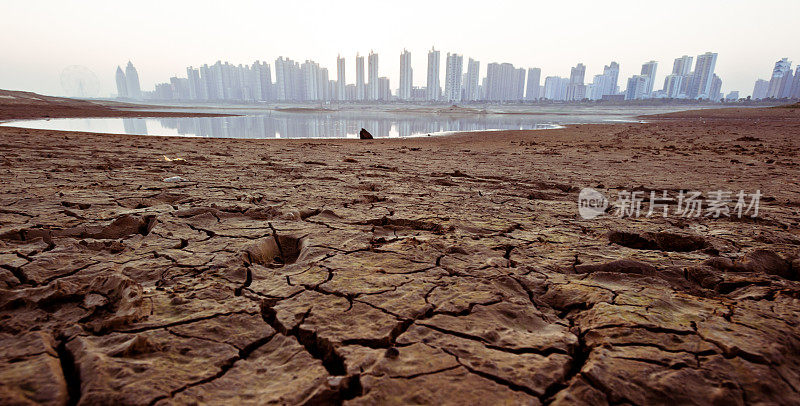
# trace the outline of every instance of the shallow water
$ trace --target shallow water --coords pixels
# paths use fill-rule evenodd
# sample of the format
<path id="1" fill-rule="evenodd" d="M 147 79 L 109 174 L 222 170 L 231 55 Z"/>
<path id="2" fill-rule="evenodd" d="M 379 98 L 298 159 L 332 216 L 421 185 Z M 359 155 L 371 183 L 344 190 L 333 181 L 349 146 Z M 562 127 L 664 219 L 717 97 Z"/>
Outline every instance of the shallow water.
<path id="1" fill-rule="evenodd" d="M 361 127 L 366 129 L 376 137 L 400 137 L 438 135 L 467 131 L 539 129 L 556 128 L 564 124 L 638 121 L 634 117 L 638 114 L 677 110 L 677 109 L 652 111 L 608 109 L 545 110 L 531 114 L 461 114 L 405 113 L 358 111 L 298 112 L 286 112 L 263 110 L 229 110 L 204 109 L 195 111 L 245 114 L 241 116 L 169 118 L 92 118 L 35 120 L 17 121 L 0 124 L 26 128 L 119 134 L 132 134 L 166 136 L 213 137 L 234 138 L 357 138 Z"/>

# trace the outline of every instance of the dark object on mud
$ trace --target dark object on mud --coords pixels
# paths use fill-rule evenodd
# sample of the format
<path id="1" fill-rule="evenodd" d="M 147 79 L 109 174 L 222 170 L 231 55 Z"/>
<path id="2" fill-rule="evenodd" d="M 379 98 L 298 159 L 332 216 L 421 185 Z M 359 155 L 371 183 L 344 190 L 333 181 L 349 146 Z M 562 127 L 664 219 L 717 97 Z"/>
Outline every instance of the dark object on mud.
<path id="1" fill-rule="evenodd" d="M 360 139 L 373 139 L 373 137 L 366 129 L 362 128 L 360 131 L 359 135 Z"/>

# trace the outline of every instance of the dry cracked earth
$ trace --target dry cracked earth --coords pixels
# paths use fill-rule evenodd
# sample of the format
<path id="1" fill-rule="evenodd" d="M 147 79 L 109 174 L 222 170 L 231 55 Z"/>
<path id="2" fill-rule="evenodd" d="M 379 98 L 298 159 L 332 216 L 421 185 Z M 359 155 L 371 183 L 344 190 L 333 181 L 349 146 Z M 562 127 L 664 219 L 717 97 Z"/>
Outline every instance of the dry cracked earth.
<path id="1" fill-rule="evenodd" d="M 678 114 L 646 124 L 589 125 L 550 131 L 507 132 L 405 140 L 221 140 L 98 135 L 0 128 L 0 175 L 0 404 L 350 404 L 580 404 L 593 405 L 696 404 L 701 405 L 800 404 L 800 261 L 798 257 L 800 209 L 800 109 L 752 109 Z M 609 215 L 586 221 L 577 214 L 577 192 L 588 185 L 611 195 L 620 190 L 762 190 L 759 218 L 621 218 Z M 184 182 L 162 181 L 180 175 Z"/>

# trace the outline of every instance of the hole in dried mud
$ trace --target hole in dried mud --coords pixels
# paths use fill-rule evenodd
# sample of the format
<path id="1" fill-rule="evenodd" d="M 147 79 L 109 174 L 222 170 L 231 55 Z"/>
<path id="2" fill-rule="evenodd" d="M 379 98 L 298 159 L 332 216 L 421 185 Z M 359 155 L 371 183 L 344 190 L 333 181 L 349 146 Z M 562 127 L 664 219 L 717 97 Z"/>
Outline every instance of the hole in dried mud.
<path id="1" fill-rule="evenodd" d="M 679 234 L 668 232 L 651 232 L 639 233 L 623 231 L 613 231 L 608 234 L 609 241 L 630 248 L 648 250 L 657 250 L 675 252 L 689 252 L 705 248 L 707 244 L 702 236 L 685 234 Z"/>
<path id="2" fill-rule="evenodd" d="M 246 250 L 246 258 L 249 263 L 262 265 L 273 268 L 282 266 L 296 262 L 303 252 L 306 246 L 306 239 L 291 236 L 274 234 L 275 235 L 262 239 Z"/>

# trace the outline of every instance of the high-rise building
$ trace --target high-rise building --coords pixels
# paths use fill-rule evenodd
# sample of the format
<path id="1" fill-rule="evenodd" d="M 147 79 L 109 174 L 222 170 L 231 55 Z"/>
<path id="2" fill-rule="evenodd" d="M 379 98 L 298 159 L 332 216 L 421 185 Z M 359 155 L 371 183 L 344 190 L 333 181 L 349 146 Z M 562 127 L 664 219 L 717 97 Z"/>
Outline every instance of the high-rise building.
<path id="1" fill-rule="evenodd" d="M 513 81 L 513 90 L 511 100 L 520 101 L 524 99 L 525 86 L 526 70 L 523 68 L 519 68 L 514 70 Z"/>
<path id="2" fill-rule="evenodd" d="M 463 56 L 456 54 L 452 54 L 448 53 L 446 61 L 445 84 L 445 92 L 444 99 L 449 102 L 457 102 L 461 100 L 461 83 L 463 67 Z"/>
<path id="3" fill-rule="evenodd" d="M 739 95 L 739 91 L 732 91 L 726 95 L 725 98 L 726 101 L 736 101 L 740 98 Z"/>
<path id="4" fill-rule="evenodd" d="M 674 59 L 672 73 L 666 77 L 663 92 L 667 97 L 674 98 L 687 98 L 690 86 L 692 84 L 693 76 L 691 70 L 694 57 L 685 55 L 678 58 Z"/>
<path id="5" fill-rule="evenodd" d="M 558 85 L 560 78 L 556 76 L 549 76 L 545 78 L 544 85 L 544 99 L 551 100 L 556 100 L 557 90 Z"/>
<path id="6" fill-rule="evenodd" d="M 301 66 L 303 77 L 303 96 L 302 100 L 311 101 L 321 100 L 323 92 L 320 82 L 321 78 L 320 68 L 318 64 L 307 59 Z"/>
<path id="7" fill-rule="evenodd" d="M 117 94 L 118 98 L 128 98 L 127 84 L 125 75 L 120 66 L 117 67 L 115 78 L 116 78 Z"/>
<path id="8" fill-rule="evenodd" d="M 379 100 L 380 86 L 378 82 L 378 54 L 371 51 L 368 57 L 368 74 L 367 95 L 369 100 Z"/>
<path id="9" fill-rule="evenodd" d="M 255 92 L 259 100 L 272 100 L 272 91 L 271 70 L 270 65 L 265 62 L 256 61 L 253 65 L 252 69 L 253 71 L 255 87 Z M 190 83 L 192 83 L 192 79 L 190 74 Z M 325 73 L 327 74 L 327 69 Z"/>
<path id="10" fill-rule="evenodd" d="M 690 74 L 693 57 L 686 55 L 681 57 L 674 60 L 672 74 L 682 76 L 686 76 Z"/>
<path id="11" fill-rule="evenodd" d="M 648 81 L 646 88 L 645 99 L 651 97 L 653 90 L 656 73 L 657 67 L 657 61 L 652 60 L 642 65 L 641 72 L 641 76 L 647 77 Z"/>
<path id="12" fill-rule="evenodd" d="M 583 85 L 585 76 L 585 67 L 582 63 L 578 63 L 575 67 L 571 68 L 570 81 L 570 85 L 576 85 L 578 84 Z"/>
<path id="13" fill-rule="evenodd" d="M 795 81 L 794 75 L 790 69 L 786 74 L 784 82 L 784 86 L 781 93 L 781 98 L 791 98 L 793 94 L 793 85 Z"/>
<path id="14" fill-rule="evenodd" d="M 571 69 L 571 73 L 567 90 L 566 101 L 576 101 L 583 100 L 586 95 L 586 86 L 584 85 L 585 71 L 585 65 L 584 66 L 581 62 Z"/>
<path id="15" fill-rule="evenodd" d="M 688 97 L 694 99 L 702 98 L 706 99 L 709 98 L 714 72 L 717 59 L 717 54 L 715 53 L 708 52 L 697 56 L 695 67 L 688 90 Z"/>
<path id="16" fill-rule="evenodd" d="M 278 101 L 300 101 L 304 100 L 303 73 L 299 63 L 287 58 L 279 57 L 276 61 L 275 65 L 276 75 L 276 83 L 275 87 L 277 90 L 276 95 Z M 218 69 L 212 69 L 212 75 L 216 77 Z M 219 64 L 211 67 L 213 68 Z M 217 81 L 218 84 L 222 82 Z"/>
<path id="17" fill-rule="evenodd" d="M 391 99 L 391 95 L 390 82 L 388 78 L 384 77 L 379 77 L 377 82 L 378 94 L 377 100 L 385 101 L 389 101 Z"/>
<path id="18" fill-rule="evenodd" d="M 320 100 L 332 100 L 332 96 L 329 77 L 329 73 L 327 68 L 319 68 L 319 77 L 318 81 Z"/>
<path id="19" fill-rule="evenodd" d="M 663 92 L 668 98 L 680 98 L 683 96 L 681 92 L 683 81 L 689 76 L 685 75 L 674 74 L 674 73 L 666 76 L 664 85 Z"/>
<path id="20" fill-rule="evenodd" d="M 485 94 L 484 99 L 492 101 L 518 101 L 523 99 L 525 88 L 525 69 L 521 68 L 515 68 L 511 63 L 491 63 L 487 65 L 487 75 L 485 81 Z"/>
<path id="21" fill-rule="evenodd" d="M 609 95 L 618 93 L 618 84 L 619 74 L 620 68 L 617 62 L 612 61 L 609 65 L 604 66 L 603 75 L 607 76 L 609 79 L 606 87 L 603 91 L 603 95 Z"/>
<path id="22" fill-rule="evenodd" d="M 722 81 L 715 73 L 712 77 L 712 80 L 708 99 L 709 98 L 712 101 L 718 101 L 722 98 L 722 94 L 721 90 L 722 86 Z"/>
<path id="23" fill-rule="evenodd" d="M 431 101 L 435 101 L 439 100 L 441 91 L 440 82 L 440 52 L 432 48 L 428 54 L 427 78 L 426 95 L 426 100 Z"/>
<path id="24" fill-rule="evenodd" d="M 628 79 L 627 87 L 625 95 L 625 100 L 636 100 L 645 98 L 647 87 L 648 77 L 641 75 L 635 75 Z"/>
<path id="25" fill-rule="evenodd" d="M 356 58 L 356 81 L 355 90 L 356 94 L 355 99 L 361 101 L 366 99 L 365 69 L 364 59 L 365 58 L 357 53 Z"/>
<path id="26" fill-rule="evenodd" d="M 792 82 L 791 91 L 791 97 L 796 99 L 800 99 L 800 65 L 798 65 L 795 70 L 794 77 Z"/>
<path id="27" fill-rule="evenodd" d="M 602 74 L 593 76 L 593 81 L 587 88 L 587 92 L 586 97 L 591 100 L 601 100 L 603 95 L 611 93 L 605 93 L 609 87 L 609 83 L 611 79 L 609 75 Z"/>
<path id="28" fill-rule="evenodd" d="M 763 99 L 767 97 L 767 95 L 769 88 L 769 81 L 762 79 L 757 79 L 754 86 L 753 93 L 751 97 L 752 99 L 757 100 Z"/>
<path id="29" fill-rule="evenodd" d="M 346 71 L 345 58 L 341 57 L 341 55 L 337 55 L 337 92 L 336 96 L 337 100 L 342 101 L 346 100 Z"/>
<path id="30" fill-rule="evenodd" d="M 465 99 L 469 101 L 474 101 L 479 100 L 479 75 L 480 66 L 479 62 L 469 58 L 468 63 L 465 84 L 464 83 L 465 91 Z"/>
<path id="31" fill-rule="evenodd" d="M 411 100 L 412 96 L 413 78 L 413 71 L 411 65 L 411 55 L 405 48 L 400 57 L 400 79 L 397 97 L 401 100 Z"/>
<path id="32" fill-rule="evenodd" d="M 129 61 L 126 67 L 125 73 L 127 93 L 128 97 L 135 100 L 141 100 L 142 98 L 140 83 L 138 73 L 136 69 L 133 64 Z"/>
<path id="33" fill-rule="evenodd" d="M 525 99 L 528 100 L 538 100 L 540 91 L 540 84 L 541 68 L 529 68 L 527 74 L 528 78 Z"/>
<path id="34" fill-rule="evenodd" d="M 563 78 L 556 76 L 550 76 L 546 78 L 544 84 L 544 98 L 548 100 L 561 101 L 566 100 L 567 88 L 569 86 L 570 80 L 569 78 Z"/>
<path id="35" fill-rule="evenodd" d="M 793 78 L 791 67 L 791 63 L 787 58 L 783 58 L 776 62 L 772 74 L 766 98 L 780 98 L 789 97 L 791 92 L 791 85 Z"/>
<path id="36" fill-rule="evenodd" d="M 200 74 L 198 69 L 195 69 L 191 67 L 187 67 L 187 78 L 189 82 L 189 93 L 190 99 L 195 100 L 202 100 L 207 99 L 201 93 L 201 87 Z"/>
<path id="37" fill-rule="evenodd" d="M 486 99 L 490 101 L 506 101 L 511 100 L 513 82 L 514 68 L 512 64 L 506 63 L 501 64 L 497 63 L 490 63 L 487 65 L 486 88 Z"/>

